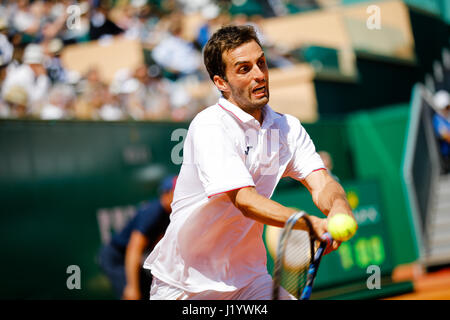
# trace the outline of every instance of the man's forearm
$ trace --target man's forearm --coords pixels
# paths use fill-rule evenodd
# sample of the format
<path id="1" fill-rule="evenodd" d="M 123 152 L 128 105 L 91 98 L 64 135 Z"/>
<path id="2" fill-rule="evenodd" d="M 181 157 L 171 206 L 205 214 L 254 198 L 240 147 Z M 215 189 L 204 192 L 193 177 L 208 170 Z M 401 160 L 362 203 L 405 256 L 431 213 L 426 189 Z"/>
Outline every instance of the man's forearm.
<path id="1" fill-rule="evenodd" d="M 130 240 L 127 247 L 125 257 L 125 267 L 126 285 L 134 289 L 139 289 L 140 281 L 140 271 L 142 267 L 141 264 L 142 256 L 146 247 L 148 246 L 148 238 L 138 231 L 133 231 L 130 237 Z"/>
<path id="2" fill-rule="evenodd" d="M 284 206 L 259 194 L 253 188 L 253 191 L 249 190 L 245 190 L 245 193 L 240 193 L 236 202 L 236 205 L 246 217 L 256 220 L 265 224 L 272 225 L 280 227 L 284 226 L 285 221 L 297 210 L 295 210 Z"/>
<path id="3" fill-rule="evenodd" d="M 125 266 L 126 284 L 133 287 L 138 288 L 139 288 L 140 274 L 141 262 L 142 256 L 142 252 L 140 252 L 136 250 L 127 250 L 125 258 Z"/>
<path id="4" fill-rule="evenodd" d="M 257 193 L 255 189 L 250 187 L 241 189 L 240 190 L 228 193 L 231 200 L 238 209 L 247 217 L 267 225 L 270 225 L 278 227 L 283 227 L 285 223 L 293 213 L 297 212 L 298 210 L 286 207 Z M 295 225 L 295 229 L 309 230 L 302 219 Z M 313 220 L 316 217 L 312 217 Z"/>
<path id="5" fill-rule="evenodd" d="M 326 183 L 322 189 L 317 191 L 313 191 L 312 194 L 313 200 L 315 204 L 324 214 L 328 216 L 330 212 L 335 213 L 341 212 L 344 213 L 351 214 L 352 210 L 347 200 L 346 194 L 344 190 L 340 184 L 335 180 L 330 178 Z"/>

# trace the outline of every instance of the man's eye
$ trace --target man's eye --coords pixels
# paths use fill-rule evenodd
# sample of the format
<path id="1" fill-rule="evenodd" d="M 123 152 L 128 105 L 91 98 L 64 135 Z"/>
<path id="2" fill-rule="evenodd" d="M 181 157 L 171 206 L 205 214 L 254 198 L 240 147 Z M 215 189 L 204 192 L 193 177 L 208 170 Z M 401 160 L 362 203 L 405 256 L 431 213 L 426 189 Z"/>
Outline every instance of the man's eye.
<path id="1" fill-rule="evenodd" d="M 248 67 L 246 66 L 242 66 L 244 67 L 239 68 L 239 72 L 247 72 L 248 71 Z"/>

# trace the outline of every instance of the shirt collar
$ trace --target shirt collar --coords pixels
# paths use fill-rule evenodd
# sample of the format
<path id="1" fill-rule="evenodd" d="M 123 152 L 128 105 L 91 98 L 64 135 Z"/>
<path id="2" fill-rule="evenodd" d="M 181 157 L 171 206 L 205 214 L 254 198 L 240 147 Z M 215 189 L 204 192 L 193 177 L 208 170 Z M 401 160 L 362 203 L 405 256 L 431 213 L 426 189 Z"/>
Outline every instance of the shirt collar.
<path id="1" fill-rule="evenodd" d="M 233 116 L 239 121 L 246 124 L 259 123 L 254 117 L 243 110 L 226 99 L 222 97 L 219 100 L 218 105 L 223 109 L 228 112 Z M 273 122 L 273 121 L 278 118 L 282 116 L 271 109 L 269 105 L 265 105 L 262 110 L 263 114 L 263 122 L 262 127 L 268 128 Z"/>
<path id="2" fill-rule="evenodd" d="M 263 122 L 262 127 L 264 128 L 268 128 L 272 125 L 275 120 L 281 117 L 282 117 L 282 115 L 274 111 L 269 105 L 265 105 L 263 108 Z"/>

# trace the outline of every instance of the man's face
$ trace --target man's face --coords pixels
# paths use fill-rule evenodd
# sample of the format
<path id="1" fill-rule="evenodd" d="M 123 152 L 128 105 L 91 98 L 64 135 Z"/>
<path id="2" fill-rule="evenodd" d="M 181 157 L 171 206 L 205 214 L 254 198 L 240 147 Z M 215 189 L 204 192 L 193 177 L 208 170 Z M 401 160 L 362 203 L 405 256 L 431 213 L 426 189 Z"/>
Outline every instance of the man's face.
<path id="1" fill-rule="evenodd" d="M 263 50 L 255 41 L 251 41 L 236 48 L 223 53 L 222 57 L 226 67 L 226 76 L 227 80 L 223 82 L 223 87 L 219 87 L 229 101 L 248 112 L 260 109 L 269 102 L 269 83 L 268 70 Z"/>

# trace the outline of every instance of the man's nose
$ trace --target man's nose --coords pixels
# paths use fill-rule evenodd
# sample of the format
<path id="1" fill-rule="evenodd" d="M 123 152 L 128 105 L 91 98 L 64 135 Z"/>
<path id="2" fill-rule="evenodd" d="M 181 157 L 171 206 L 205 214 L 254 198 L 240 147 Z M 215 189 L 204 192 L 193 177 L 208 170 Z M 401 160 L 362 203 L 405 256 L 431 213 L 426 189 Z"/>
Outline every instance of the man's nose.
<path id="1" fill-rule="evenodd" d="M 254 68 L 253 72 L 253 76 L 256 82 L 261 82 L 265 80 L 265 74 L 262 69 L 258 66 L 256 65 Z"/>

